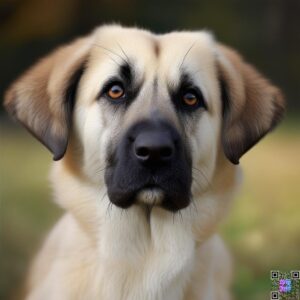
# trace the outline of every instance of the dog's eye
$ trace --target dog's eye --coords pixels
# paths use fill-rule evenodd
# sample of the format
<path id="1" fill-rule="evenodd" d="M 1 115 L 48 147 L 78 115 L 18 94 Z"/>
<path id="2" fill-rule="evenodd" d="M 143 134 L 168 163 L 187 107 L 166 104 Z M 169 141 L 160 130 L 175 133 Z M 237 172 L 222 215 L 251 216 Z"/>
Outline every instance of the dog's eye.
<path id="1" fill-rule="evenodd" d="M 115 83 L 108 87 L 107 92 L 106 90 L 106 95 L 111 99 L 116 100 L 124 97 L 125 95 L 125 91 L 122 85 L 117 83 Z"/>
<path id="2" fill-rule="evenodd" d="M 197 105 L 199 100 L 198 99 L 197 95 L 195 93 L 191 92 L 186 92 L 183 96 L 182 101 L 183 99 L 184 104 L 188 106 L 195 106 Z"/>
<path id="3" fill-rule="evenodd" d="M 207 109 L 207 107 L 201 91 L 198 91 L 198 89 L 190 88 L 186 89 L 181 93 L 181 101 L 184 108 L 188 110 L 194 110 L 198 108 L 202 108 Z"/>

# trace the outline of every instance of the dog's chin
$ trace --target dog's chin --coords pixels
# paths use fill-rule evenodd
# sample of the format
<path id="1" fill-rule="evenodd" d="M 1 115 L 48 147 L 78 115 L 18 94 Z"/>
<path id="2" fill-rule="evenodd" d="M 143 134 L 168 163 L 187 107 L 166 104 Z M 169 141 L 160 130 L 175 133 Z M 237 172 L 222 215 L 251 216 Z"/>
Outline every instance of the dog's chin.
<path id="1" fill-rule="evenodd" d="M 139 191 L 136 196 L 136 201 L 139 203 L 141 203 L 152 206 L 160 205 L 162 202 L 165 196 L 163 191 L 161 188 L 157 187 L 153 186 L 155 187 L 147 187 Z"/>
<path id="2" fill-rule="evenodd" d="M 181 198 L 176 197 L 174 198 L 163 190 L 163 189 L 158 186 L 146 186 L 141 189 L 135 191 L 111 194 L 109 198 L 112 203 L 118 207 L 123 209 L 127 209 L 133 205 L 144 205 L 150 208 L 156 207 L 158 206 L 168 211 L 172 212 L 176 212 L 187 207 L 189 205 L 190 201 L 189 197 L 179 197 Z"/>

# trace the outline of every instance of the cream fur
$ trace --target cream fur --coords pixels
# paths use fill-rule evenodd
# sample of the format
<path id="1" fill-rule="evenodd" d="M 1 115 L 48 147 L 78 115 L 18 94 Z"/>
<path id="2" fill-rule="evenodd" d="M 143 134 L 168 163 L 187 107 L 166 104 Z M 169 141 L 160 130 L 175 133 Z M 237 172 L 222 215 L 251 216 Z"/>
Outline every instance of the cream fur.
<path id="1" fill-rule="evenodd" d="M 223 242 L 215 233 L 217 226 L 226 214 L 239 181 L 239 168 L 230 163 L 224 154 L 222 146 L 222 108 L 218 64 L 222 66 L 223 73 L 229 78 L 231 93 L 244 95 L 246 89 L 237 68 L 223 52 L 208 32 L 175 32 L 158 36 L 144 30 L 111 26 L 103 26 L 94 31 L 89 37 L 76 43 L 76 56 L 73 60 L 63 55 L 56 59 L 55 74 L 59 74 L 64 65 L 59 59 L 67 60 L 65 67 L 73 69 L 74 61 L 78 61 L 78 56 L 88 56 L 88 63 L 79 84 L 73 119 L 73 129 L 65 157 L 53 165 L 51 176 L 55 200 L 66 212 L 49 235 L 33 265 L 28 282 L 28 295 L 26 299 L 33 300 L 75 299 L 134 300 L 230 300 L 231 261 Z M 193 204 L 175 214 L 154 205 L 150 213 L 141 203 L 124 210 L 110 204 L 104 182 L 104 172 L 108 143 L 112 140 L 117 141 L 130 125 L 152 113 L 157 113 L 170 120 L 188 139 L 193 162 Z M 134 63 L 137 77 L 145 82 L 137 98 L 126 113 L 112 112 L 103 101 L 96 101 L 97 94 L 108 76 L 115 74 L 118 64 L 122 62 L 123 50 Z M 196 83 L 200 86 L 208 105 L 208 111 L 204 111 L 196 120 L 190 118 L 182 128 L 167 91 L 167 82 L 178 83 L 181 66 L 194 75 Z M 15 93 L 13 88 L 8 95 L 7 106 L 12 107 Z M 56 85 L 51 78 L 56 77 L 52 73 L 48 87 L 52 93 L 56 92 Z M 156 77 L 160 96 L 155 98 L 152 84 Z M 144 202 L 150 201 L 155 196 L 143 193 Z M 239 108 L 237 99 L 233 106 Z M 18 101 L 18 110 L 23 107 Z"/>
<path id="2" fill-rule="evenodd" d="M 124 211 L 114 207 L 108 210 L 108 197 L 102 198 L 103 190 L 83 184 L 64 171 L 60 163 L 56 164 L 52 172 L 55 184 L 58 202 L 72 212 L 64 216 L 52 231 L 35 262 L 30 283 L 34 290 L 27 299 L 171 299 L 229 299 L 229 288 L 231 280 L 231 260 L 219 236 L 212 234 L 216 222 L 224 215 L 229 199 L 218 199 L 208 194 L 197 201 L 194 207 L 183 210 L 180 217 L 157 207 L 153 208 L 149 220 L 141 207 L 136 206 Z M 223 207 L 219 207 L 219 200 L 227 202 Z M 57 180 L 61 175 L 64 180 Z M 87 219 L 90 224 L 86 224 Z"/>

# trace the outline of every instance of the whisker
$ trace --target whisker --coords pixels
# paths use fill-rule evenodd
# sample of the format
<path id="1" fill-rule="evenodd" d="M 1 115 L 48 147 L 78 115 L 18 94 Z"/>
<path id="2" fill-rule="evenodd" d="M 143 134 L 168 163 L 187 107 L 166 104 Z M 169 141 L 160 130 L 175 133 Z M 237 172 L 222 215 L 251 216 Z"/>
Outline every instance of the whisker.
<path id="1" fill-rule="evenodd" d="M 180 208 L 179 210 L 178 210 L 175 212 L 173 212 L 173 225 L 175 221 L 175 217 L 176 219 L 178 215 L 178 219 L 180 217 L 181 222 L 183 223 L 183 216 Z"/>
<path id="2" fill-rule="evenodd" d="M 98 44 L 94 43 L 94 45 L 103 49 L 113 54 L 118 57 L 122 60 L 127 64 L 128 64 L 128 61 L 127 61 L 120 55 L 114 51 L 103 46 Z"/>
<path id="3" fill-rule="evenodd" d="M 190 201 L 192 205 L 195 209 L 197 214 L 198 214 L 198 208 L 194 200 L 193 201 L 193 197 L 191 194 L 191 200 Z M 190 207 L 191 209 L 191 206 Z"/>
<path id="4" fill-rule="evenodd" d="M 112 211 L 113 203 L 110 201 L 109 201 L 107 206 L 106 215 L 110 215 L 108 216 L 111 217 L 110 212 Z"/>
<path id="5" fill-rule="evenodd" d="M 121 64 L 118 62 L 108 54 L 106 53 L 105 53 L 112 61 L 120 67 L 121 67 Z"/>
<path id="6" fill-rule="evenodd" d="M 202 187 L 200 183 L 195 176 L 192 176 L 192 178 L 198 186 L 200 189 Z"/>
<path id="7" fill-rule="evenodd" d="M 107 194 L 107 191 L 105 190 L 103 195 L 101 199 L 101 203 L 102 202 L 104 198 Z"/>
<path id="8" fill-rule="evenodd" d="M 122 208 L 119 209 L 121 209 L 120 218 L 120 220 L 123 216 L 123 212 L 126 210 Z"/>
<path id="9" fill-rule="evenodd" d="M 108 203 L 105 215 L 105 216 L 109 215 L 107 216 L 111 217 L 110 213 L 112 209 L 112 205 L 113 205 L 111 201 L 108 201 Z M 107 190 L 105 190 L 100 202 L 102 202 L 104 198 L 108 195 Z"/>
<path id="10" fill-rule="evenodd" d="M 187 56 L 196 43 L 196 41 L 193 42 L 193 43 L 189 48 L 185 54 L 181 63 L 179 69 L 181 69 Z"/>
<path id="11" fill-rule="evenodd" d="M 204 191 L 203 183 L 202 185 L 201 182 L 194 176 L 192 176 L 192 178 L 195 183 L 200 191 Z M 209 186 L 209 183 L 206 184 Z"/>
<path id="12" fill-rule="evenodd" d="M 107 166 L 103 167 L 99 167 L 102 169 L 97 169 L 96 172 L 99 173 L 106 170 L 107 168 Z"/>
<path id="13" fill-rule="evenodd" d="M 181 210 L 179 210 L 178 213 L 180 217 L 182 224 L 183 222 L 183 216 Z"/>
<path id="14" fill-rule="evenodd" d="M 153 208 L 156 204 L 157 200 L 155 197 L 154 202 L 153 200 L 150 207 L 150 211 L 152 211 Z"/>
<path id="15" fill-rule="evenodd" d="M 130 60 L 129 58 L 125 51 L 124 50 L 118 42 L 117 43 L 117 44 L 126 58 L 127 60 L 128 65 Z"/>
<path id="16" fill-rule="evenodd" d="M 198 171 L 202 177 L 203 177 L 210 188 L 213 189 L 213 187 L 211 183 L 208 179 L 204 172 L 201 170 L 195 167 L 192 167 L 192 169 Z"/>

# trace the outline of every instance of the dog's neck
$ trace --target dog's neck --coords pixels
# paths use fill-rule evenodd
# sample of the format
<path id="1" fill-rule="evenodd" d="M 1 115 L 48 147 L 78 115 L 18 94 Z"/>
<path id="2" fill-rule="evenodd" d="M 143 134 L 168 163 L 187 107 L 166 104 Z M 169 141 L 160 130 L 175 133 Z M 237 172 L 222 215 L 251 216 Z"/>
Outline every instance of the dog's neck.
<path id="1" fill-rule="evenodd" d="M 66 170 L 63 164 L 57 163 L 53 169 L 52 178 L 55 182 L 56 201 L 65 209 L 71 213 L 92 241 L 96 241 L 94 245 L 99 266 L 99 282 L 105 282 L 105 289 L 108 295 L 117 293 L 115 281 L 118 280 L 120 287 L 120 296 L 115 299 L 121 299 L 127 282 L 136 282 L 136 289 L 131 289 L 128 299 L 142 299 L 146 295 L 152 295 L 151 299 L 180 299 L 186 285 L 193 272 L 196 258 L 196 253 L 201 245 L 214 231 L 228 205 L 227 197 L 223 194 L 221 199 L 215 195 L 208 193 L 199 199 L 193 199 L 193 204 L 176 214 L 165 210 L 159 207 L 153 207 L 151 211 L 140 205 L 134 205 L 125 211 L 111 204 L 107 196 L 105 188 L 100 188 L 81 179 Z M 63 175 L 64 181 L 59 183 L 56 179 Z"/>

